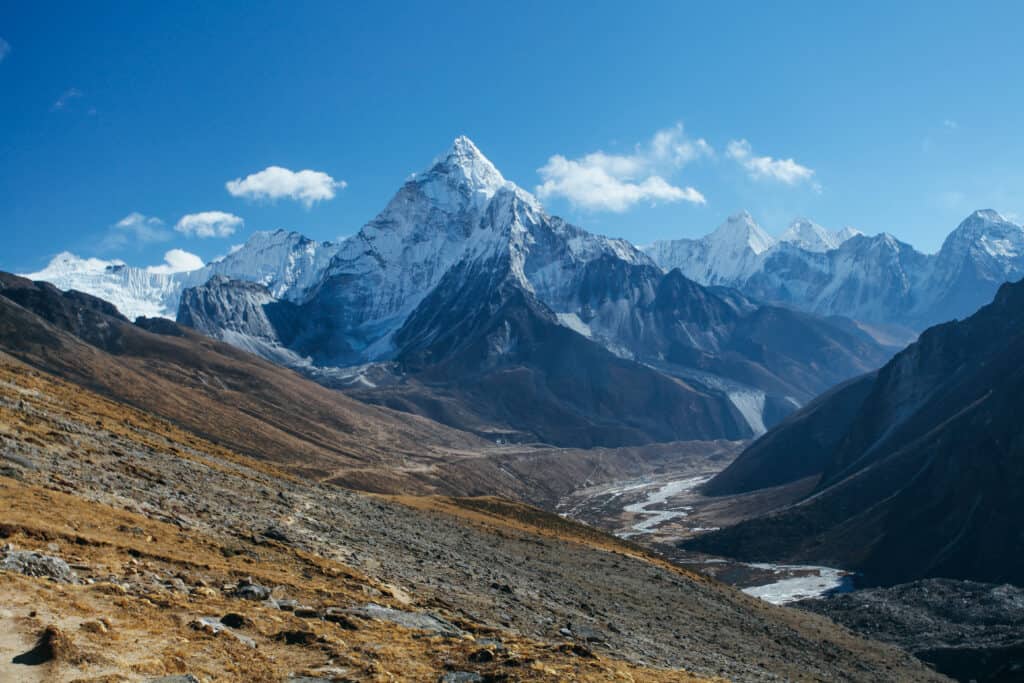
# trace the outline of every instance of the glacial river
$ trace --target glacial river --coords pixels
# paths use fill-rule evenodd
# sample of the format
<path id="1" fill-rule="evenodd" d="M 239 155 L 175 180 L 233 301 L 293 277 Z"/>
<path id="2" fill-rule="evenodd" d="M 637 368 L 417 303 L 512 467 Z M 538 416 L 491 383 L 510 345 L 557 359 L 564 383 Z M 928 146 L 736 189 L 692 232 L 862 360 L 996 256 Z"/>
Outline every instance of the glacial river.
<path id="1" fill-rule="evenodd" d="M 844 570 L 824 566 L 757 563 L 747 563 L 716 559 L 710 563 L 728 562 L 770 572 L 779 578 L 775 581 L 753 586 L 742 587 L 743 592 L 773 604 L 780 605 L 807 598 L 819 597 L 834 592 L 846 592 L 853 589 L 852 575 Z M 665 482 L 655 486 L 648 483 L 631 483 L 605 488 L 602 493 L 617 497 L 627 492 L 650 487 L 644 498 L 636 502 L 623 506 L 623 510 L 635 516 L 629 525 L 614 532 L 621 538 L 630 538 L 650 533 L 668 521 L 687 517 L 694 507 L 690 505 L 668 506 L 670 500 L 701 485 L 713 476 L 705 474 Z M 690 531 L 708 531 L 713 530 L 694 528 Z"/>

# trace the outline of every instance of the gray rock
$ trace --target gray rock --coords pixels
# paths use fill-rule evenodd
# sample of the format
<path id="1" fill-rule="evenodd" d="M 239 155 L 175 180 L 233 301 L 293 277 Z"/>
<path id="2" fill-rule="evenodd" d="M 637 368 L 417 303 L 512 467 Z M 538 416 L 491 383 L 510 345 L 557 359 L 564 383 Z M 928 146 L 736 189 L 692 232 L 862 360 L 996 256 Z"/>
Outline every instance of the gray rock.
<path id="1" fill-rule="evenodd" d="M 240 581 L 233 592 L 233 596 L 245 599 L 260 601 L 268 600 L 271 595 L 271 589 L 256 583 L 250 577 Z"/>
<path id="2" fill-rule="evenodd" d="M 29 470 L 36 470 L 38 469 L 33 462 L 25 458 L 9 453 L 0 453 L 0 457 L 22 468 Z"/>
<path id="3" fill-rule="evenodd" d="M 421 612 L 407 612 L 370 603 L 358 609 L 348 611 L 349 613 L 390 622 L 407 628 L 430 631 L 446 636 L 455 637 L 462 635 L 463 631 L 445 620 L 433 614 Z"/>
<path id="4" fill-rule="evenodd" d="M 448 672 L 441 676 L 438 683 L 482 683 L 483 678 L 479 673 L 460 671 L 454 671 L 452 672 Z"/>
<path id="5" fill-rule="evenodd" d="M 579 625 L 575 627 L 575 635 L 580 639 L 589 642 L 605 642 L 607 639 L 606 635 L 597 629 L 586 625 Z"/>
<path id="6" fill-rule="evenodd" d="M 328 607 L 323 614 L 323 619 L 336 624 L 342 628 L 349 630 L 358 630 L 359 625 L 352 620 L 350 616 L 351 612 L 342 608 Z"/>
<path id="7" fill-rule="evenodd" d="M 225 625 L 216 617 L 212 617 L 204 616 L 191 622 L 190 626 L 195 629 L 214 635 L 224 633 L 236 639 L 243 644 L 251 648 L 257 648 L 255 640 L 250 637 L 240 634 Z"/>
<path id="8" fill-rule="evenodd" d="M 49 578 L 64 583 L 77 583 L 77 575 L 63 559 L 34 552 L 13 550 L 6 553 L 0 563 L 0 569 L 10 571 L 29 576 Z"/>
<path id="9" fill-rule="evenodd" d="M 182 579 L 178 578 L 173 578 L 164 583 L 167 587 L 174 591 L 184 593 L 189 593 L 190 591 L 189 587 L 185 583 Z"/>

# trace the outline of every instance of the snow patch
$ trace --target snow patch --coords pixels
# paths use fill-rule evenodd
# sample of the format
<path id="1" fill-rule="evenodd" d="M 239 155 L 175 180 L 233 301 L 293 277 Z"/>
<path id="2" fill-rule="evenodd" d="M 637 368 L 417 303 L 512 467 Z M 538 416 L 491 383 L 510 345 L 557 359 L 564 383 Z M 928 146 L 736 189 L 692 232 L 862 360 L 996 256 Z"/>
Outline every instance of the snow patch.
<path id="1" fill-rule="evenodd" d="M 765 406 L 766 395 L 763 391 L 751 390 L 729 391 L 727 395 L 729 399 L 741 414 L 756 436 L 760 436 L 767 431 L 763 418 Z"/>
<path id="2" fill-rule="evenodd" d="M 589 325 L 583 322 L 576 313 L 558 313 L 557 317 L 560 324 L 588 338 L 593 338 L 593 333 Z"/>

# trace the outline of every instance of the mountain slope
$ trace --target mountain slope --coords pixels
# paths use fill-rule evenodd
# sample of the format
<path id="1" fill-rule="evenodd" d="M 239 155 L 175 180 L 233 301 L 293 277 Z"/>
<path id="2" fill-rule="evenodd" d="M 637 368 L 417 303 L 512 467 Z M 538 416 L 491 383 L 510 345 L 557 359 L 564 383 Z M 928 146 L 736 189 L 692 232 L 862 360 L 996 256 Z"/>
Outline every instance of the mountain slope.
<path id="1" fill-rule="evenodd" d="M 145 680 L 173 674 L 234 682 L 326 679 L 437 681 L 443 677 L 468 679 L 691 681 L 691 675 L 716 681 L 817 680 L 876 681 L 937 681 L 943 679 L 903 652 L 857 637 L 820 617 L 772 606 L 679 568 L 640 547 L 538 509 L 501 499 L 366 495 L 307 478 L 291 476 L 148 413 L 33 369 L 0 351 L 0 498 L 5 504 L 0 533 L 0 679 L 16 681 L 97 680 L 121 671 Z M 73 563 L 77 579 L 70 583 L 17 573 L 19 559 L 32 552 Z M 35 667 L 17 663 L 43 632 L 53 637 L 52 661 Z"/>
<path id="2" fill-rule="evenodd" d="M 454 459 L 478 451 L 484 444 L 474 437 L 420 418 L 366 405 L 311 382 L 289 370 L 165 320 L 144 319 L 132 325 L 105 302 L 77 292 L 62 293 L 52 286 L 0 273 L 0 348 L 35 366 L 160 415 L 241 452 L 276 463 L 314 478 L 334 478 L 386 490 L 414 490 L 432 487 L 423 465 L 435 457 Z"/>
<path id="3" fill-rule="evenodd" d="M 800 558 L 858 569 L 872 582 L 896 583 L 929 576 L 1024 584 L 1024 540 L 1019 531 L 1024 521 L 1024 435 L 1019 418 L 1024 387 L 1024 372 L 1019 361 L 1024 351 L 1024 283 L 1003 284 L 993 302 L 966 320 L 933 327 L 875 374 L 852 382 L 809 406 L 754 444 L 729 468 L 710 483 L 708 490 L 717 494 L 736 493 L 810 477 L 817 478 L 812 494 L 783 511 L 695 540 L 694 547 L 731 552 L 750 557 Z"/>

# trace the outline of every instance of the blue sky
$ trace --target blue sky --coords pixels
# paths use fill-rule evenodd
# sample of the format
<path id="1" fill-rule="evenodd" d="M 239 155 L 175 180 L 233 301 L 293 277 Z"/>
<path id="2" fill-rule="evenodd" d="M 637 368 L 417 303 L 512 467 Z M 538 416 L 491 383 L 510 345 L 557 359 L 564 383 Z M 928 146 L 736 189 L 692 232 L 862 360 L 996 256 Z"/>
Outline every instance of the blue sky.
<path id="1" fill-rule="evenodd" d="M 1 2 L 0 9 L 0 270 L 37 270 L 61 249 L 143 265 L 159 263 L 168 249 L 181 248 L 207 259 L 223 253 L 255 230 L 286 227 L 323 240 L 353 233 L 383 206 L 410 172 L 421 170 L 459 134 L 468 134 L 510 179 L 532 191 L 543 185 L 547 209 L 593 230 L 643 243 L 662 238 L 702 235 L 736 210 L 748 208 L 769 232 L 779 233 L 793 216 L 806 215 L 831 228 L 852 225 L 870 233 L 887 231 L 929 252 L 971 209 L 992 207 L 1021 221 L 1024 214 L 1024 42 L 1020 38 L 1024 4 L 1016 3 L 745 3 L 708 8 L 688 3 L 427 3 L 89 3 Z M 271 167 L 317 172 L 309 176 L 256 175 L 229 193 L 225 184 Z"/>

